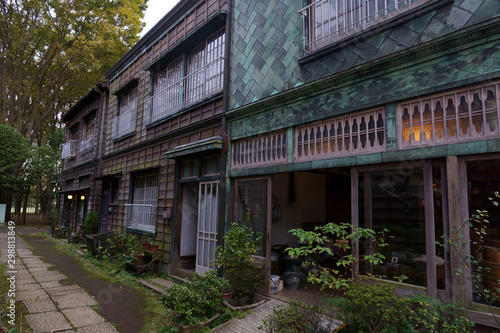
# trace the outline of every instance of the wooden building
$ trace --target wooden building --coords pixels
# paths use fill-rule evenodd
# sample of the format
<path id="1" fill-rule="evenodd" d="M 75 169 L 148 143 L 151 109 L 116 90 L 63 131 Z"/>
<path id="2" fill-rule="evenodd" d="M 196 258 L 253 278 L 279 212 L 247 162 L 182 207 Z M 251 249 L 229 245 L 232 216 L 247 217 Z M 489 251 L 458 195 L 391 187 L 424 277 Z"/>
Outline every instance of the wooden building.
<path id="1" fill-rule="evenodd" d="M 224 202 L 225 167 L 227 140 L 225 118 L 228 94 L 227 84 L 228 20 L 226 0 L 206 0 L 202 1 L 181 1 L 169 12 L 128 52 L 105 74 L 110 86 L 109 109 L 106 121 L 104 144 L 105 148 L 102 158 L 102 203 L 101 226 L 103 230 L 125 229 L 140 236 L 151 237 L 159 243 L 163 254 L 161 270 L 189 277 L 194 271 L 204 272 L 214 258 L 218 227 L 224 212 L 219 206 Z"/>
<path id="2" fill-rule="evenodd" d="M 422 293 L 448 301 L 461 300 L 473 321 L 488 325 L 494 323 L 476 285 L 493 286 L 487 276 L 481 281 L 471 281 L 455 273 L 458 268 L 467 272 L 457 252 L 446 250 L 434 243 L 457 230 L 468 241 L 461 254 L 472 254 L 495 272 L 499 262 L 487 262 L 483 251 L 472 244 L 475 232 L 463 223 L 474 211 L 488 206 L 491 221 L 485 236 L 486 245 L 497 253 L 500 236 L 500 211 L 490 204 L 487 198 L 500 189 L 500 6 L 497 0 L 460 1 L 446 0 L 355 1 L 347 0 L 287 1 L 256 1 L 234 0 L 231 46 L 230 98 L 228 114 L 229 134 L 227 219 L 249 224 L 264 235 L 259 258 L 271 270 L 272 246 L 293 246 L 298 242 L 287 230 L 298 227 L 308 228 L 329 222 L 346 222 L 379 230 L 390 229 L 390 247 L 382 251 L 387 261 L 378 267 L 358 266 L 358 270 L 385 276 L 396 283 L 394 276 L 404 275 L 409 278 L 403 283 L 397 283 L 399 290 L 409 294 Z"/>
<path id="3" fill-rule="evenodd" d="M 103 151 L 102 139 L 105 134 L 103 130 L 108 102 L 108 88 L 107 83 L 101 82 L 91 89 L 88 94 L 75 104 L 62 118 L 66 125 L 66 139 L 62 149 L 62 164 L 60 202 L 62 223 L 71 227 L 74 231 L 83 223 L 88 211 L 100 211 L 101 197 L 101 183 L 98 179 L 100 172 L 100 161 Z"/>

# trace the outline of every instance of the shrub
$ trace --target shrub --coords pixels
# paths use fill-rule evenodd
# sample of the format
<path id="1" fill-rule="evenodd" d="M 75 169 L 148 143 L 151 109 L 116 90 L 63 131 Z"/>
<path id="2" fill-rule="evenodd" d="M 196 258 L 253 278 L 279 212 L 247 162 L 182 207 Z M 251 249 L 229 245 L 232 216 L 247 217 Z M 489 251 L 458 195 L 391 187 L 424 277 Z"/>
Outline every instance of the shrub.
<path id="1" fill-rule="evenodd" d="M 410 302 L 406 297 L 400 297 L 394 293 L 395 286 L 385 283 L 376 283 L 370 284 L 354 283 L 346 289 L 346 298 L 342 298 L 330 300 L 330 303 L 339 310 L 340 320 L 347 324 L 346 329 L 340 332 L 369 332 L 373 333 L 378 332 L 401 332 L 407 329 L 407 325 L 406 318 L 411 311 Z"/>
<path id="2" fill-rule="evenodd" d="M 259 288 L 264 285 L 266 278 L 266 273 L 262 267 L 248 263 L 246 264 L 242 264 L 235 269 L 227 272 L 226 277 L 233 291 L 233 297 L 236 307 L 245 304 L 250 304 L 254 303 L 254 298 Z"/>
<path id="3" fill-rule="evenodd" d="M 98 231 L 98 226 L 100 213 L 97 211 L 91 211 L 87 213 L 84 223 L 84 229 L 87 234 L 96 234 Z"/>
<path id="4" fill-rule="evenodd" d="M 285 306 L 281 306 L 273 309 L 271 313 L 263 320 L 263 325 L 259 326 L 259 330 L 263 330 L 268 333 L 328 333 L 333 331 L 328 322 L 324 320 L 324 311 L 319 305 L 310 305 L 301 302 L 291 301 Z"/>
<path id="5" fill-rule="evenodd" d="M 423 296 L 410 298 L 413 310 L 409 316 L 408 320 L 410 325 L 415 329 L 415 332 L 438 333 L 473 332 L 474 323 L 464 316 L 465 309 L 456 302 L 445 304 L 436 299 Z"/>
<path id="6" fill-rule="evenodd" d="M 223 300 L 221 297 L 225 289 L 228 289 L 228 283 L 225 279 L 218 277 L 216 271 L 209 271 L 203 276 L 195 273 L 191 282 L 187 282 L 181 285 L 175 285 L 169 288 L 164 296 L 162 296 L 162 302 L 168 309 L 170 313 L 172 321 L 182 325 L 188 325 L 195 326 L 212 317 L 220 311 Z"/>

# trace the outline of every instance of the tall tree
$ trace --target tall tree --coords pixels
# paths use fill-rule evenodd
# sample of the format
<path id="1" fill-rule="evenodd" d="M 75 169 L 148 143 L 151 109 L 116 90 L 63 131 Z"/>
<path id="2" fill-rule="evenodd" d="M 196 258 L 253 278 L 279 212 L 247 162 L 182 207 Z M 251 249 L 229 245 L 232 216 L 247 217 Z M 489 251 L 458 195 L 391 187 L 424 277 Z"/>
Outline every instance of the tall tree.
<path id="1" fill-rule="evenodd" d="M 141 21 L 149 0 L 0 0 L 0 121 L 11 125 L 32 142 L 40 141 L 46 130 L 55 119 L 54 115 L 67 109 L 69 104 L 78 100 L 96 83 L 103 80 L 104 74 L 138 39 L 138 34 L 144 25 Z"/>

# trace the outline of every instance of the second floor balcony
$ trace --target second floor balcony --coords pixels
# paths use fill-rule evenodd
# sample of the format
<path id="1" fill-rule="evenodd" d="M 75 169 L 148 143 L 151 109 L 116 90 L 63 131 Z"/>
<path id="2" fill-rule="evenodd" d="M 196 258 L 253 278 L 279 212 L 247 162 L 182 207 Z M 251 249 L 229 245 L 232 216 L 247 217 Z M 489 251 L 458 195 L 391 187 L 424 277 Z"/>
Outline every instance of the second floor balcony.
<path id="1" fill-rule="evenodd" d="M 425 3 L 431 0 L 319 0 L 313 1 L 299 12 L 304 16 L 304 49 L 305 53 L 312 52 L 325 46 L 334 43 L 371 27 L 387 21 Z"/>
<path id="2" fill-rule="evenodd" d="M 95 142 L 94 139 L 94 135 L 89 135 L 87 138 L 83 139 L 79 146 L 79 151 L 81 151 L 90 150 L 93 146 Z"/>
<path id="3" fill-rule="evenodd" d="M 62 159 L 66 159 L 68 158 L 75 157 L 77 152 L 78 146 L 78 140 L 71 140 L 63 144 L 62 151 Z"/>
<path id="4" fill-rule="evenodd" d="M 114 118 L 112 124 L 112 138 L 117 139 L 131 133 L 135 132 L 136 112 L 136 101 L 126 110 L 122 110 L 121 114 Z"/>
<path id="5" fill-rule="evenodd" d="M 148 98 L 145 102 L 145 109 L 148 115 L 148 123 L 153 123 L 166 117 L 185 107 L 192 105 L 222 91 L 224 74 L 224 57 L 218 57 L 217 59 L 199 68 L 181 79 L 169 85 Z"/>

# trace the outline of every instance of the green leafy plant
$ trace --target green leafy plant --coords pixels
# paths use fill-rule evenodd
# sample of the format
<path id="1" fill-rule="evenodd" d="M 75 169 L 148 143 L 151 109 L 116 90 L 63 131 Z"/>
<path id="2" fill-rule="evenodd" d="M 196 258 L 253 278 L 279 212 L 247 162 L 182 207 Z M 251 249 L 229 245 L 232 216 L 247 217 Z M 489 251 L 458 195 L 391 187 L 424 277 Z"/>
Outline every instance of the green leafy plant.
<path id="1" fill-rule="evenodd" d="M 162 302 L 168 309 L 170 313 L 170 317 L 172 321 L 181 325 L 187 325 L 196 326 L 217 314 L 221 309 L 223 300 L 221 297 L 224 291 L 229 286 L 226 280 L 218 276 L 216 271 L 209 271 L 203 276 L 195 273 L 191 282 L 187 282 L 183 284 L 170 287 L 162 298 Z"/>
<path id="2" fill-rule="evenodd" d="M 336 259 L 336 264 L 339 269 L 322 268 L 320 265 L 316 271 L 311 271 L 308 277 L 308 282 L 320 284 L 322 289 L 326 288 L 339 289 L 344 287 L 348 287 L 353 283 L 358 282 L 359 278 L 354 272 L 355 267 L 360 263 L 365 262 L 376 265 L 382 263 L 386 257 L 376 250 L 389 245 L 385 240 L 385 236 L 388 231 L 387 229 L 377 232 L 371 229 L 365 228 L 354 228 L 350 223 L 329 223 L 323 226 L 318 226 L 312 231 L 307 231 L 299 228 L 288 231 L 299 238 L 299 243 L 305 245 L 298 247 L 285 249 L 289 254 L 298 257 L 304 257 L 318 253 L 325 253 L 329 256 Z M 365 240 L 370 240 L 371 247 L 367 249 L 364 254 L 358 255 L 356 251 L 352 251 L 354 245 Z"/>
<path id="3" fill-rule="evenodd" d="M 280 306 L 272 309 L 272 311 L 262 322 L 264 323 L 257 329 L 270 333 L 328 333 L 332 332 L 332 324 L 324 319 L 325 313 L 323 308 L 318 305 L 311 305 L 304 303 L 290 300 L 286 306 Z"/>
<path id="4" fill-rule="evenodd" d="M 98 231 L 98 226 L 100 214 L 98 211 L 91 211 L 89 212 L 88 212 L 85 218 L 84 225 L 84 229 L 87 234 L 96 234 Z"/>
<path id="5" fill-rule="evenodd" d="M 234 305 L 239 306 L 246 304 L 253 304 L 258 289 L 263 286 L 267 277 L 263 267 L 248 263 L 245 264 L 240 264 L 237 269 L 231 271 L 226 274 L 226 277 L 233 291 L 232 298 L 234 301 Z"/>
<path id="6" fill-rule="evenodd" d="M 216 253 L 216 260 L 213 261 L 217 267 L 224 269 L 225 276 L 229 282 L 230 286 L 233 290 L 233 298 L 236 305 L 250 304 L 254 302 L 254 297 L 258 289 L 265 284 L 266 275 L 263 268 L 253 262 L 252 255 L 256 253 L 262 238 L 256 235 L 252 229 L 233 222 L 230 228 L 224 236 L 224 245 L 217 246 Z"/>
<path id="7" fill-rule="evenodd" d="M 408 322 L 415 332 L 440 333 L 473 332 L 474 323 L 464 316 L 465 309 L 458 302 L 453 302 L 445 304 L 436 299 L 424 296 L 417 296 L 410 299 L 412 306 L 412 310 L 408 316 Z"/>
<path id="8" fill-rule="evenodd" d="M 128 233 L 122 229 L 115 231 L 112 237 L 106 239 L 106 247 L 103 251 L 103 254 L 108 257 L 113 257 L 124 264 L 135 260 L 134 254 L 138 254 L 142 253 L 142 247 L 140 243 L 137 239 L 135 235 Z M 124 265 L 119 266 L 124 268 Z"/>
<path id="9" fill-rule="evenodd" d="M 410 300 L 404 297 L 400 297 L 394 293 L 395 286 L 386 283 L 380 282 L 372 283 L 353 283 L 346 289 L 345 298 L 329 299 L 330 304 L 337 308 L 339 319 L 343 321 L 346 325 L 342 332 L 368 332 L 372 333 L 381 332 L 402 332 L 409 328 L 405 318 L 411 313 L 411 305 Z"/>
<path id="10" fill-rule="evenodd" d="M 243 264 L 248 264 L 253 262 L 252 257 L 251 256 L 256 253 L 262 238 L 256 235 L 252 229 L 239 224 L 233 221 L 230 228 L 224 236 L 224 245 L 217 246 L 216 251 L 216 258 L 214 262 L 217 266 L 225 269 L 226 273 L 237 268 Z"/>
<path id="11" fill-rule="evenodd" d="M 463 222 L 460 227 L 451 229 L 449 236 L 442 236 L 442 242 L 435 242 L 440 246 L 447 249 L 451 253 L 455 254 L 459 261 L 459 267 L 455 269 L 455 275 L 459 276 L 467 280 L 471 281 L 488 307 L 490 312 L 498 328 L 500 328 L 500 322 L 495 314 L 493 310 L 493 305 L 500 303 L 500 289 L 497 288 L 489 289 L 483 285 L 484 277 L 490 273 L 491 268 L 482 264 L 479 259 L 483 250 L 484 238 L 487 234 L 487 229 L 489 225 L 490 214 L 488 210 L 489 206 L 500 207 L 500 192 L 494 191 L 492 196 L 488 197 L 489 203 L 485 208 L 476 210 L 471 217 Z M 470 229 L 471 238 L 465 237 L 464 229 Z M 500 280 L 495 280 L 493 285 L 500 286 Z"/>

